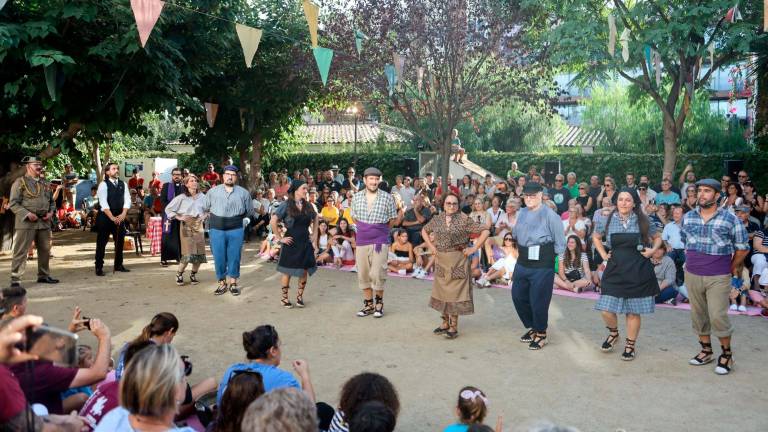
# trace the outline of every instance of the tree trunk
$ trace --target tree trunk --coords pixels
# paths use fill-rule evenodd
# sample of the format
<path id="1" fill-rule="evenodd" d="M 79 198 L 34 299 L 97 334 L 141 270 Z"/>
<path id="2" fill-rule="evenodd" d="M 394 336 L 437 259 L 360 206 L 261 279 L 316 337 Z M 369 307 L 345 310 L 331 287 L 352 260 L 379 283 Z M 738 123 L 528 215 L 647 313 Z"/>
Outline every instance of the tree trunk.
<path id="1" fill-rule="evenodd" d="M 754 128 L 755 145 L 758 150 L 764 151 L 768 151 L 768 59 L 763 59 L 758 65 L 756 82 L 757 92 L 756 108 Z"/>
<path id="2" fill-rule="evenodd" d="M 251 165 L 249 158 L 248 148 L 241 147 L 237 149 L 240 162 L 241 177 L 245 180 L 245 184 L 252 184 L 251 180 L 252 176 Z"/>
<path id="3" fill-rule="evenodd" d="M 663 130 L 664 152 L 664 156 L 663 171 L 672 173 L 674 176 L 677 153 L 677 145 L 679 132 L 676 128 L 674 120 L 667 116 L 663 116 Z"/>
<path id="4" fill-rule="evenodd" d="M 98 143 L 94 141 L 88 140 L 87 147 L 89 151 L 92 163 L 92 167 L 94 168 L 96 175 L 97 183 L 100 183 L 103 179 L 103 166 L 100 151 L 100 147 Z"/>
<path id="5" fill-rule="evenodd" d="M 260 132 L 254 131 L 252 138 L 252 147 L 250 167 L 250 171 L 255 174 L 261 170 L 261 165 L 263 141 L 262 137 Z M 248 184 L 249 188 L 253 186 L 253 180 L 255 177 L 255 175 L 250 176 Z"/>
<path id="6" fill-rule="evenodd" d="M 450 141 L 444 141 L 441 148 L 439 152 L 441 158 L 440 169 L 440 174 L 442 177 L 442 182 L 441 187 L 444 195 L 449 192 L 448 185 L 448 176 L 450 172 L 451 150 L 451 145 Z"/>

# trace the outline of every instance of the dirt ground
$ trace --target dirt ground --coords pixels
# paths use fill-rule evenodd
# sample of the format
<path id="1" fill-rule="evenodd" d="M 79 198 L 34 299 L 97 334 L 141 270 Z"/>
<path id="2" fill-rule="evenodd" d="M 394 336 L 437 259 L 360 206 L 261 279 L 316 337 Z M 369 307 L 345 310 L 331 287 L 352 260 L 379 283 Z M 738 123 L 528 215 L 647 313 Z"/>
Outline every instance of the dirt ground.
<path id="1" fill-rule="evenodd" d="M 398 431 L 438 431 L 454 421 L 454 403 L 460 387 L 470 384 L 483 389 L 491 400 L 487 423 L 493 425 L 498 415 L 503 415 L 505 431 L 523 431 L 540 419 L 576 427 L 584 431 L 712 431 L 717 430 L 766 431 L 765 414 L 768 403 L 768 320 L 761 317 L 732 317 L 736 329 L 734 342 L 735 370 L 729 377 L 715 376 L 712 365 L 693 367 L 686 362 L 699 350 L 686 312 L 661 309 L 643 322 L 636 361 L 621 362 L 618 351 L 607 355 L 598 350 L 606 331 L 591 301 L 555 296 L 550 309 L 550 344 L 537 353 L 516 341 L 524 331 L 513 309 L 509 291 L 497 289 L 475 290 L 476 314 L 460 321 L 460 337 L 451 341 L 431 334 L 439 316 L 427 306 L 431 282 L 391 277 L 387 283 L 385 318 L 356 318 L 360 303 L 355 274 L 320 269 L 310 280 L 305 296 L 306 309 L 285 310 L 279 305 L 280 289 L 274 265 L 255 259 L 258 243 L 247 244 L 242 267 L 242 296 L 212 296 L 215 280 L 211 262 L 202 267 L 199 286 L 175 286 L 173 268 L 161 268 L 159 258 L 126 253 L 126 265 L 132 272 L 96 277 L 92 271 L 96 235 L 79 231 L 57 232 L 51 273 L 62 281 L 57 285 L 35 285 L 36 261 L 30 262 L 24 281 L 30 296 L 29 312 L 43 315 L 50 324 L 65 326 L 75 305 L 79 305 L 87 316 L 105 319 L 113 334 L 113 350 L 137 335 L 156 312 L 169 311 L 177 315 L 181 324 L 174 345 L 194 362 L 192 383 L 206 376 L 218 377 L 230 363 L 244 360 L 240 333 L 266 322 L 275 325 L 283 342 L 284 368 L 296 357 L 308 360 L 318 399 L 336 405 L 342 383 L 357 372 L 376 371 L 392 380 L 399 392 L 402 407 L 398 422 Z M 10 256 L 0 256 L 0 275 L 3 286 L 9 278 Z M 83 335 L 84 343 L 96 343 L 91 335 Z M 105 270 L 111 264 L 110 245 Z"/>

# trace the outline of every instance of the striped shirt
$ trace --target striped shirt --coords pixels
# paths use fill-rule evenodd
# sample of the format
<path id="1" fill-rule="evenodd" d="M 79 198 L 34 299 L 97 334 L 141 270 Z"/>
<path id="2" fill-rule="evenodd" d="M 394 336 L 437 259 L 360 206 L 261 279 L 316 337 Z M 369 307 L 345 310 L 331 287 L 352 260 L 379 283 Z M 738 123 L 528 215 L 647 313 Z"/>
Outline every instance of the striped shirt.
<path id="1" fill-rule="evenodd" d="M 392 195 L 381 190 L 377 190 L 377 195 L 373 204 L 369 210 L 366 196 L 367 190 L 365 189 L 355 193 L 352 199 L 351 206 L 351 213 L 354 219 L 369 224 L 379 224 L 388 223 L 390 219 L 397 218 L 397 212 L 394 199 Z"/>
<path id="2" fill-rule="evenodd" d="M 209 190 L 205 196 L 205 210 L 216 216 L 223 217 L 231 217 L 244 215 L 247 216 L 253 214 L 253 205 L 251 197 L 248 191 L 242 187 L 235 185 L 231 192 L 227 192 L 224 185 L 217 185 Z"/>
<path id="3" fill-rule="evenodd" d="M 735 250 L 750 250 L 748 234 L 742 223 L 735 215 L 724 209 L 718 209 L 712 218 L 705 223 L 702 218 L 698 208 L 685 214 L 681 234 L 682 239 L 686 246 L 686 250 L 708 255 L 732 255 Z"/>

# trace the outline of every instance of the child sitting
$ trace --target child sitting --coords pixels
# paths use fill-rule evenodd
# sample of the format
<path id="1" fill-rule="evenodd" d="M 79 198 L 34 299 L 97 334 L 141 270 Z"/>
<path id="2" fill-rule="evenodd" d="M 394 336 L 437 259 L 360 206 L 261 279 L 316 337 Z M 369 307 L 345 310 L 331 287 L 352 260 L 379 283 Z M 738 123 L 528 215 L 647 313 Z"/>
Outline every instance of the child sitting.
<path id="1" fill-rule="evenodd" d="M 71 388 L 61 393 L 62 404 L 64 408 L 64 412 L 79 411 L 85 403 L 85 402 L 93 393 L 93 388 L 90 386 L 83 386 L 79 387 Z M 92 348 L 87 345 L 77 345 L 78 360 L 77 367 L 80 368 L 89 368 L 93 366 L 94 360 L 94 354 Z M 96 385 L 93 386 L 95 389 Z"/>
<path id="2" fill-rule="evenodd" d="M 332 251 L 334 263 L 337 269 L 342 267 L 342 266 L 353 265 L 355 264 L 355 257 L 354 253 L 355 243 L 355 232 L 352 231 L 347 220 L 339 217 L 338 222 L 338 226 L 332 230 L 333 234 L 332 239 Z"/>
<path id="3" fill-rule="evenodd" d="M 456 412 L 459 422 L 445 428 L 443 432 L 464 432 L 468 431 L 470 426 L 477 425 L 482 423 L 487 414 L 487 408 L 488 400 L 485 394 L 477 388 L 470 386 L 466 386 L 460 390 L 458 401 L 456 408 Z"/>
<path id="4" fill-rule="evenodd" d="M 746 306 L 747 298 L 751 280 L 747 270 L 742 262 L 734 270 L 731 281 L 731 289 L 729 299 L 731 304 L 729 309 L 732 311 L 747 312 Z"/>
<path id="5" fill-rule="evenodd" d="M 477 284 L 482 287 L 487 287 L 491 285 L 490 281 L 500 278 L 504 279 L 506 284 L 509 284 L 512 279 L 512 277 L 518 256 L 518 251 L 516 242 L 511 233 L 507 232 L 503 238 L 503 244 L 500 249 L 503 251 L 503 256 L 492 264 L 491 269 L 485 274 L 478 279 Z"/>
<path id="6" fill-rule="evenodd" d="M 323 219 L 321 219 L 318 224 L 318 232 L 313 243 L 315 250 L 316 261 L 318 266 L 331 262 L 333 258 L 331 235 L 329 233 L 329 227 L 328 222 Z"/>
<path id="7" fill-rule="evenodd" d="M 400 228 L 395 230 L 394 235 L 394 241 L 390 247 L 388 262 L 388 270 L 405 276 L 409 270 L 412 270 L 415 261 L 412 243 L 408 242 L 408 235 L 405 229 Z"/>
<path id="8" fill-rule="evenodd" d="M 430 271 L 434 269 L 434 257 L 432 253 L 428 248 L 426 243 L 422 243 L 422 244 L 413 248 L 413 252 L 415 256 L 415 265 L 413 273 L 413 277 L 419 279 L 423 279 L 427 277 Z M 429 232 L 430 241 L 434 242 L 434 232 Z"/>
<path id="9" fill-rule="evenodd" d="M 259 254 L 262 260 L 267 260 L 272 261 L 276 259 L 279 254 L 281 245 L 276 239 L 275 234 L 270 232 L 264 241 L 262 241 L 260 250 Z M 287 231 L 285 227 L 282 223 L 278 223 L 278 227 L 285 236 L 286 231 Z"/>

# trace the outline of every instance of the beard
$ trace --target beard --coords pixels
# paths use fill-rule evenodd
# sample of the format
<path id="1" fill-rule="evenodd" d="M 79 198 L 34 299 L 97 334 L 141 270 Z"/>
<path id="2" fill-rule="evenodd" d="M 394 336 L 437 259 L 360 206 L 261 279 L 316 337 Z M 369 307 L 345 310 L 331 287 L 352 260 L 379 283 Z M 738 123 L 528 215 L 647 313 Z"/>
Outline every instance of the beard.
<path id="1" fill-rule="evenodd" d="M 714 206 L 716 204 L 716 200 L 707 201 L 703 201 L 699 200 L 698 203 L 699 206 L 706 209 L 706 208 L 710 208 Z"/>

